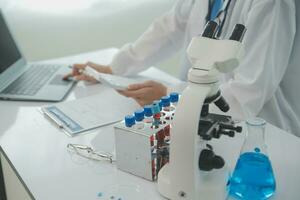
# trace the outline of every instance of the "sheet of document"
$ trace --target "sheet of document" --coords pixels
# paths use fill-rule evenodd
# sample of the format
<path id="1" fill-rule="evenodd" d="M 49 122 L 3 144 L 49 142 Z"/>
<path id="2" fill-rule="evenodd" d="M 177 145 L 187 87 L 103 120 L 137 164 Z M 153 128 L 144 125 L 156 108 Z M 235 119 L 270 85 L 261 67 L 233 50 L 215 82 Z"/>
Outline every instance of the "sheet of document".
<path id="1" fill-rule="evenodd" d="M 133 99 L 125 97 L 119 94 L 114 90 L 110 88 L 105 88 L 96 95 L 83 98 L 76 100 L 55 104 L 41 109 L 48 114 L 54 114 L 52 113 L 47 113 L 47 109 L 55 107 L 62 114 L 58 117 L 54 115 L 51 116 L 57 119 L 55 119 L 56 122 L 62 124 L 61 128 L 63 128 L 71 135 L 77 134 L 82 132 L 106 125 L 114 123 L 119 121 L 123 119 L 126 115 L 131 114 L 140 107 Z M 67 117 L 69 123 L 71 121 L 79 125 L 80 128 L 76 128 L 76 130 L 71 129 L 72 126 L 68 126 L 62 118 L 66 119 Z"/>

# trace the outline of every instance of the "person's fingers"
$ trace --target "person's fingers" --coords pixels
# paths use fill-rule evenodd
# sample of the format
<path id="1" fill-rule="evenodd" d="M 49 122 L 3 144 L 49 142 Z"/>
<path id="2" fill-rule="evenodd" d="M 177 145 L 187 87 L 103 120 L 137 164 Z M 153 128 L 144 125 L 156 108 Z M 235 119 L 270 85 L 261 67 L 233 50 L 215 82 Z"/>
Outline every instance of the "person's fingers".
<path id="1" fill-rule="evenodd" d="M 91 62 L 87 62 L 87 66 L 89 66 L 93 68 L 99 72 L 103 73 L 112 74 L 112 70 L 110 66 L 106 65 L 102 65 Z"/>
<path id="2" fill-rule="evenodd" d="M 81 80 L 86 81 L 97 82 L 95 79 L 89 76 L 88 76 L 81 74 L 82 75 L 78 75 L 74 77 L 76 80 Z"/>
<path id="3" fill-rule="evenodd" d="M 88 62 L 84 64 L 74 64 L 72 67 L 72 73 L 66 74 L 63 78 L 63 80 L 67 80 L 71 77 L 73 77 L 77 80 L 83 80 L 88 81 L 97 82 L 95 79 L 90 77 L 83 74 L 83 70 L 88 66 L 93 68 L 98 71 L 104 73 L 110 73 L 111 75 L 112 71 L 111 68 L 108 66 L 100 65 L 92 62 Z"/>
<path id="4" fill-rule="evenodd" d="M 143 85 L 146 87 L 150 87 L 153 86 L 157 84 L 158 84 L 160 83 L 152 80 L 148 80 L 144 82 L 143 81 Z"/>
<path id="5" fill-rule="evenodd" d="M 127 90 L 121 89 L 123 90 L 117 89 L 115 90 L 120 94 L 126 96 L 122 93 L 125 93 L 123 92 Z"/>
<path id="6" fill-rule="evenodd" d="M 89 61 L 89 62 L 86 63 L 86 66 L 89 66 L 95 69 L 99 68 L 100 66 L 101 68 L 101 65 L 94 63 Z"/>
<path id="7" fill-rule="evenodd" d="M 77 80 L 86 80 L 87 78 L 87 76 L 83 75 L 78 75 L 73 77 Z"/>
<path id="8" fill-rule="evenodd" d="M 121 90 L 117 90 L 118 93 L 126 97 L 131 98 L 130 94 L 129 93 L 128 91 Z M 140 106 L 143 106 L 143 100 L 139 98 L 135 97 L 132 97 Z"/>
<path id="9" fill-rule="evenodd" d="M 129 92 L 131 91 L 125 90 L 123 91 L 118 91 L 120 94 L 126 97 L 132 97 L 131 93 Z"/>
<path id="10" fill-rule="evenodd" d="M 143 107 L 144 106 L 144 102 L 142 100 L 138 99 L 134 99 L 139 105 Z"/>
<path id="11" fill-rule="evenodd" d="M 63 80 L 67 80 L 71 77 L 73 77 L 73 73 L 68 73 L 70 74 L 67 74 L 63 76 Z"/>
<path id="12" fill-rule="evenodd" d="M 82 71 L 88 66 L 92 67 L 93 68 L 97 68 L 97 64 L 90 62 L 88 62 L 84 64 L 74 64 L 73 67 L 73 71 L 72 76 L 73 76 L 78 80 L 93 81 L 93 82 L 96 80 L 88 76 L 82 74 Z"/>
<path id="13" fill-rule="evenodd" d="M 75 64 L 74 63 L 73 68 L 81 69 L 84 69 L 87 65 L 87 63 L 83 64 Z"/>
<path id="14" fill-rule="evenodd" d="M 82 70 L 84 70 L 87 65 L 88 64 L 74 64 L 73 66 L 72 75 L 75 76 L 76 76 L 80 75 Z"/>
<path id="15" fill-rule="evenodd" d="M 141 89 L 145 87 L 144 83 L 139 83 L 135 84 L 132 84 L 128 86 L 128 90 L 137 90 Z"/>
<path id="16" fill-rule="evenodd" d="M 134 99 L 139 105 L 143 107 L 143 106 L 151 104 L 153 101 L 151 101 L 141 98 L 134 98 Z"/>
<path id="17" fill-rule="evenodd" d="M 125 90 L 116 90 L 118 93 L 124 96 L 125 96 L 124 91 Z"/>
<path id="18" fill-rule="evenodd" d="M 143 96 L 144 92 L 145 93 L 143 89 L 139 90 L 129 90 L 119 91 L 121 94 L 127 97 L 138 98 L 142 96 Z"/>
<path id="19" fill-rule="evenodd" d="M 65 75 L 64 75 L 62 79 L 64 80 L 68 80 L 71 76 L 72 77 L 80 75 L 80 70 L 84 69 L 86 65 L 87 64 L 75 64 L 73 65 L 72 66 L 72 72 Z"/>
<path id="20" fill-rule="evenodd" d="M 145 82 L 133 84 L 129 85 L 128 88 L 130 90 L 138 90 L 146 87 L 150 87 L 154 85 L 155 84 L 154 81 L 145 81 Z"/>

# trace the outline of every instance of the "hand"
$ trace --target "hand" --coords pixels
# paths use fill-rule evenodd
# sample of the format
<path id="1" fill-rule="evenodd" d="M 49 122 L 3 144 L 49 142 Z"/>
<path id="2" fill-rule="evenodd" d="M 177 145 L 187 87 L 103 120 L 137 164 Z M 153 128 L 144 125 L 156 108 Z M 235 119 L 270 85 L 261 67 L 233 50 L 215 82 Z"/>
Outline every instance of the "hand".
<path id="1" fill-rule="evenodd" d="M 103 73 L 112 74 L 112 70 L 110 66 L 96 64 L 91 62 L 87 62 L 86 64 L 74 64 L 73 67 L 72 73 L 70 73 L 64 76 L 63 79 L 64 80 L 66 80 L 70 78 L 70 77 L 74 77 L 77 80 L 81 80 L 93 82 L 97 82 L 95 79 L 89 76 L 82 74 L 81 70 L 82 71 L 83 70 L 88 66 L 93 68 L 99 72 Z"/>
<path id="2" fill-rule="evenodd" d="M 130 97 L 134 99 L 138 102 L 139 105 L 143 106 L 149 104 L 150 104 L 155 100 L 159 100 L 162 96 L 166 96 L 167 94 L 167 87 L 160 83 L 153 81 L 145 81 L 145 82 L 137 84 L 133 84 L 129 86 L 127 90 L 119 91 L 119 93 L 127 97 Z"/>

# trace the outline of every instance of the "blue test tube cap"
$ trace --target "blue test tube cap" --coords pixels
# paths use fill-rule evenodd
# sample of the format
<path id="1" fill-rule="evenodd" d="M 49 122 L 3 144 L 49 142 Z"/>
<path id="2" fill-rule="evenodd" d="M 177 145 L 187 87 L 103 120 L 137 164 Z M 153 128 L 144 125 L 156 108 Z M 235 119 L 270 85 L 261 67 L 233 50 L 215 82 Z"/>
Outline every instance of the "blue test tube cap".
<path id="1" fill-rule="evenodd" d="M 126 117 L 125 115 L 125 126 L 128 127 L 133 127 L 131 126 L 135 125 L 135 116 L 131 115 L 127 115 Z"/>
<path id="2" fill-rule="evenodd" d="M 152 112 L 152 105 L 148 105 L 144 106 L 144 113 L 146 117 L 151 117 L 153 115 Z"/>
<path id="3" fill-rule="evenodd" d="M 161 99 L 162 108 L 163 107 L 169 107 L 170 105 L 170 97 L 168 96 L 163 96 Z"/>
<path id="4" fill-rule="evenodd" d="M 158 104 L 159 106 L 160 112 L 162 109 L 162 102 L 159 100 L 157 100 L 153 102 L 153 106 L 154 104 Z M 154 114 L 154 113 L 153 112 L 153 114 Z"/>
<path id="5" fill-rule="evenodd" d="M 138 122 L 143 121 L 144 117 L 144 110 L 142 109 L 138 109 L 140 110 L 136 110 L 134 113 L 136 122 L 137 121 Z"/>
<path id="6" fill-rule="evenodd" d="M 152 113 L 155 114 L 160 113 L 161 109 L 160 108 L 159 103 L 153 103 L 152 108 Z"/>
<path id="7" fill-rule="evenodd" d="M 170 93 L 170 102 L 173 103 L 177 103 L 179 100 L 179 94 L 177 92 L 174 92 Z"/>

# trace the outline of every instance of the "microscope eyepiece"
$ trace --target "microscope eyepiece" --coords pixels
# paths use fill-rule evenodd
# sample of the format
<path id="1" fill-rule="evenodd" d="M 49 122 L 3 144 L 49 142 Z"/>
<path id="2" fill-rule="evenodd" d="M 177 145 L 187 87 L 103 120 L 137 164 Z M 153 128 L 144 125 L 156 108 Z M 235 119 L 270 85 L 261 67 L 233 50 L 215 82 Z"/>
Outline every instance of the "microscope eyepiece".
<path id="1" fill-rule="evenodd" d="M 229 39 L 232 40 L 239 41 L 240 43 L 243 39 L 247 29 L 246 28 L 244 25 L 240 24 L 236 24 L 232 33 Z"/>
<path id="2" fill-rule="evenodd" d="M 209 21 L 206 25 L 202 34 L 202 37 L 213 38 L 214 38 L 216 33 L 218 29 L 218 23 L 214 21 Z"/>

